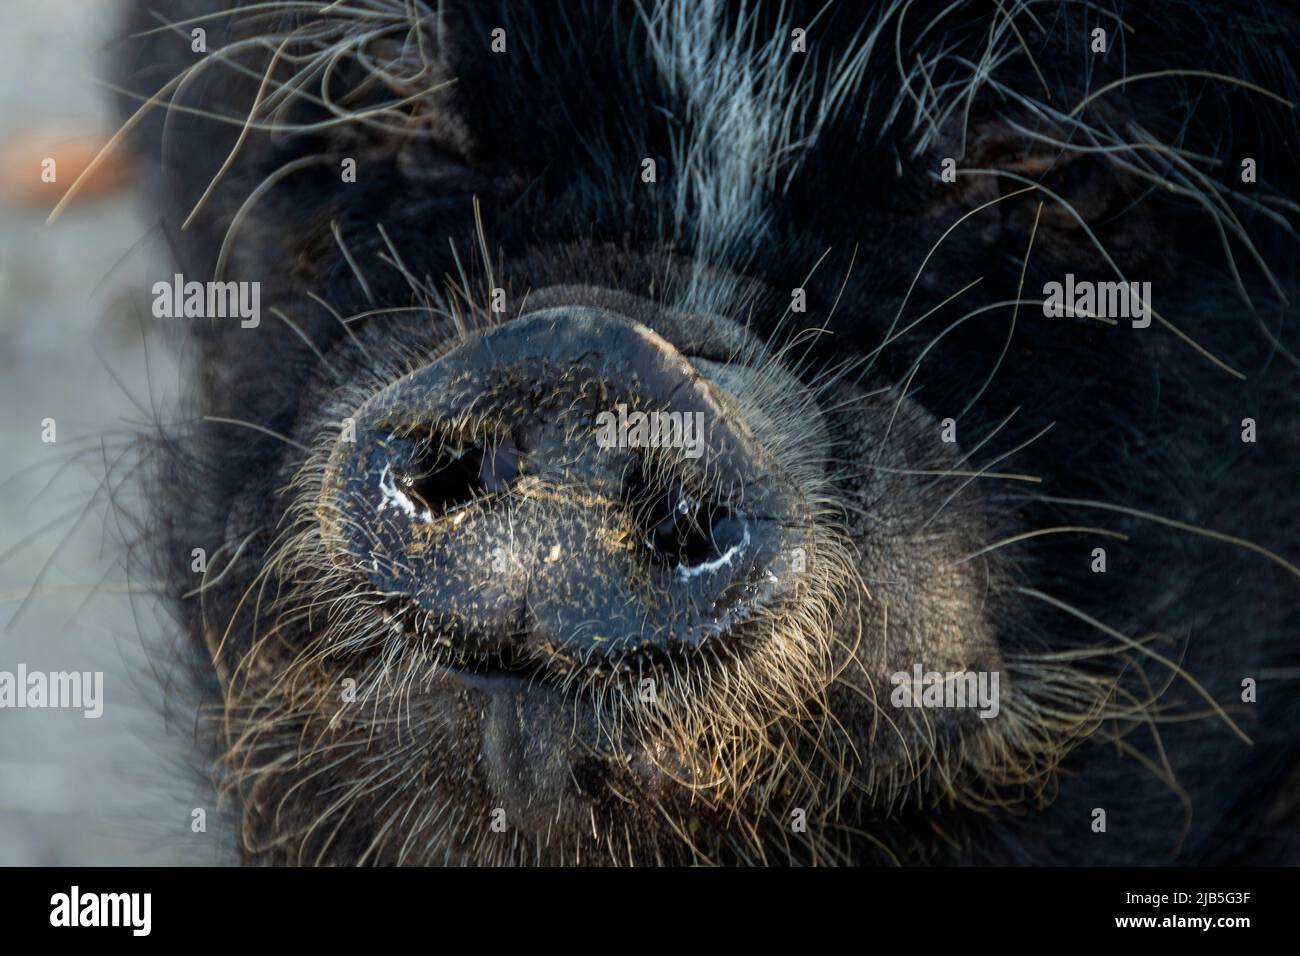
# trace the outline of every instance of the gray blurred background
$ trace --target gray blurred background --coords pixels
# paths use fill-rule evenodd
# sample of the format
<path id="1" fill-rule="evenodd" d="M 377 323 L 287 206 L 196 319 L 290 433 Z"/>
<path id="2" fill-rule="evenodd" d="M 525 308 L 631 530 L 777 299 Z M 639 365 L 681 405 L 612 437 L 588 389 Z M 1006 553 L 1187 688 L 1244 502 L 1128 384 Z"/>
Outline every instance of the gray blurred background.
<path id="1" fill-rule="evenodd" d="M 167 617 L 147 592 L 151 582 L 128 578 L 122 559 L 122 534 L 102 485 L 105 472 L 156 413 L 169 419 L 177 391 L 177 369 L 149 311 L 151 282 L 170 276 L 166 246 L 129 181 L 73 206 L 52 226 L 44 218 L 75 163 L 76 142 L 101 142 L 116 126 L 103 81 L 108 44 L 118 35 L 117 4 L 108 0 L 44 0 L 6 5 L 0 39 L 0 578 L 0 670 L 104 671 L 104 713 L 97 721 L 75 711 L 0 709 L 0 865 L 196 863 L 229 862 L 229 846 L 202 774 L 194 772 L 193 712 L 158 680 L 169 672 L 165 646 L 177 638 Z M 39 183 L 40 149 L 30 145 L 33 137 L 75 143 L 60 164 L 58 186 Z M 198 806 L 207 810 L 207 833 L 191 832 L 191 811 Z M 128 480 L 117 491 L 128 511 L 141 505 Z M 41 421 L 56 419 L 57 443 L 41 442 Z M 112 473 L 125 477 L 132 456 L 128 453 Z"/>

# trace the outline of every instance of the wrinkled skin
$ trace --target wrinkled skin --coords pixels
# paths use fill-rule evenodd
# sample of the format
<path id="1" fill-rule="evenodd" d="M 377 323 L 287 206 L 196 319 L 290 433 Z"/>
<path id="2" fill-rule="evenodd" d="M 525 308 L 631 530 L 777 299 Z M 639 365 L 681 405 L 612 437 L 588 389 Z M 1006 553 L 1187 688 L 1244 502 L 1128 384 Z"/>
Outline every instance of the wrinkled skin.
<path id="1" fill-rule="evenodd" d="M 213 768 L 240 813 L 243 858 L 250 863 L 1149 863 L 1295 860 L 1298 584 L 1295 486 L 1300 446 L 1294 235 L 1297 185 L 1294 49 L 1300 22 L 1263 4 L 1146 4 L 1117 18 L 1101 4 L 982 5 L 673 7 L 596 4 L 449 3 L 412 25 L 406 4 L 370 0 L 334 14 L 245 10 L 205 20 L 207 56 L 190 51 L 186 18 L 241 5 L 191 1 L 165 13 L 182 27 L 122 41 L 124 86 L 160 98 L 131 130 L 186 278 L 261 282 L 261 321 L 187 319 L 193 409 L 158 442 L 156 554 L 211 688 Z M 1044 315 L 1041 290 L 1065 278 L 1150 282 L 1156 321 Z M 893 674 L 914 670 L 999 674 L 998 710 L 896 707 Z M 599 415 L 618 408 L 699 414 L 698 451 L 601 443 Z M 187 566 L 194 546 L 214 556 L 201 581 Z M 1258 181 L 1241 182 L 1241 158 L 1257 160 Z"/>

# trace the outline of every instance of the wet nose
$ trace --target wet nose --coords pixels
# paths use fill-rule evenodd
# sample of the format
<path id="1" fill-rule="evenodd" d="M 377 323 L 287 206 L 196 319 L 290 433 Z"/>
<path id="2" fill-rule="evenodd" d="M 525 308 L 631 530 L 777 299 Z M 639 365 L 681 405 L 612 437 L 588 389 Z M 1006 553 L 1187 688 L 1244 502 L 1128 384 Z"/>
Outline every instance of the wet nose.
<path id="1" fill-rule="evenodd" d="M 799 501 L 748 428 L 733 397 L 706 376 L 711 363 L 690 360 L 647 326 L 615 313 L 578 307 L 544 309 L 481 333 L 393 383 L 365 402 L 356 415 L 355 441 L 335 445 L 322 499 L 321 522 L 335 560 L 367 580 L 357 599 L 372 602 L 406 639 L 434 644 L 468 665 L 530 657 L 565 667 L 611 666 L 632 654 L 700 646 L 710 640 L 734 639 L 792 584 L 792 567 L 805 541 Z"/>

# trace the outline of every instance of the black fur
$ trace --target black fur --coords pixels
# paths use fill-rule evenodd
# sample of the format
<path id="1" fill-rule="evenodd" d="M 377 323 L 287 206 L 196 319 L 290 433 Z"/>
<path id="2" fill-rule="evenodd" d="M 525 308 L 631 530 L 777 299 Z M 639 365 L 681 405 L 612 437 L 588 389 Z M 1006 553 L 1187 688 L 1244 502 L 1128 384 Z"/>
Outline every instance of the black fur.
<path id="1" fill-rule="evenodd" d="M 1295 235 L 1255 208 L 1233 207 L 1289 300 L 1281 302 L 1239 240 L 1230 240 L 1251 303 L 1238 294 L 1213 217 L 1196 201 L 1152 188 L 1099 153 L 1070 154 L 1022 136 L 1012 125 L 1060 132 L 1039 113 L 985 86 L 973 95 L 963 158 L 960 110 L 923 154 L 912 155 L 914 102 L 902 91 L 891 38 L 898 23 L 905 67 L 941 48 L 952 51 L 934 85 L 960 77 L 960 58 L 977 64 L 999 6 L 974 2 L 936 23 L 944 4 L 914 3 L 903 14 L 867 4 L 762 4 L 750 29 L 761 38 L 809 23 L 809 52 L 787 68 L 806 71 L 808 106 L 832 86 L 831 63 L 880 20 L 889 39 L 830 119 L 780 163 L 765 222 L 739 239 L 724 265 L 762 284 L 750 321 L 763 338 L 797 286 L 808 289 L 810 335 L 800 372 L 809 382 L 847 354 L 866 354 L 880 343 L 929 249 L 959 215 L 1022 184 L 964 172 L 953 185 L 936 180 L 941 157 L 958 156 L 958 167 L 1016 170 L 1077 204 L 1132 278 L 1152 280 L 1158 311 L 1241 378 L 1164 329 L 1045 319 L 1034 305 L 1020 307 L 1009 348 L 1010 305 L 980 314 L 937 341 L 908 391 L 934 418 L 959 417 L 996 366 L 990 385 L 958 420 L 965 451 L 1018 411 L 978 458 L 986 462 L 1053 428 L 993 470 L 1036 474 L 1042 484 L 979 483 L 1007 533 L 1049 525 L 1101 525 L 1129 536 L 1106 544 L 1108 573 L 1089 572 L 1090 538 L 1050 534 L 1015 546 L 1015 578 L 1128 635 L 1167 634 L 1159 649 L 1200 682 L 1254 741 L 1247 746 L 1215 715 L 1132 734 L 1119 744 L 1077 748 L 1047 789 L 1005 809 L 869 807 L 861 824 L 902 834 L 891 846 L 927 844 L 904 860 L 1081 864 L 1299 861 L 1300 579 L 1263 554 L 1176 528 L 1058 499 L 1105 501 L 1243 539 L 1298 563 L 1296 481 L 1300 468 L 1300 378 Z M 280 508 L 289 447 L 273 436 L 200 422 L 199 415 L 246 420 L 288 437 L 321 396 L 317 355 L 268 308 L 278 303 L 317 350 L 348 359 L 345 328 L 303 292 L 310 289 L 342 316 L 414 303 L 408 279 L 382 263 L 381 223 L 411 274 L 434 282 L 480 268 L 474 200 L 492 253 L 506 265 L 513 293 L 573 281 L 653 295 L 635 253 L 668 249 L 689 262 L 700 223 L 675 207 L 675 145 L 690 134 L 691 108 L 656 70 L 637 4 L 451 3 L 429 41 L 450 84 L 420 102 L 433 134 L 408 139 L 356 124 L 299 133 L 252 133 L 189 229 L 179 228 L 234 145 L 268 59 L 266 50 L 242 56 L 250 75 L 217 66 L 145 118 L 133 133 L 186 277 L 210 277 L 231 220 L 253 188 L 293 159 L 323 157 L 267 191 L 236 235 L 225 276 L 263 282 L 263 323 L 255 331 L 197 320 L 191 327 L 193 419 L 167 437 L 157 552 L 178 593 L 190 589 L 189 548 L 223 544 L 234 508 Z M 1121 77 L 1167 70 L 1211 71 L 1253 83 L 1295 102 L 1300 19 L 1274 4 L 1161 2 L 1119 8 L 1128 32 L 1092 5 L 1043 3 L 1017 19 L 1059 111 Z M 1245 88 L 1198 75 L 1138 80 L 1100 96 L 1088 117 L 1121 132 L 1138 123 L 1159 141 L 1220 159 L 1210 177 L 1259 197 L 1300 201 L 1296 111 Z M 867 388 L 905 383 L 918 356 L 964 308 L 1015 298 L 1039 196 L 1028 192 L 977 214 L 934 254 L 906 305 L 904 325 L 979 276 L 978 299 L 938 313 L 879 354 L 862 380 Z M 1048 202 L 1022 282 L 1026 299 L 1062 274 L 1114 278 L 1070 217 Z M 1098 633 L 1075 617 L 1021 594 L 1008 596 L 998 639 L 1004 653 L 1092 646 Z M 147 97 L 196 60 L 185 28 L 122 41 L 123 84 Z M 996 79 L 1030 97 L 1043 93 L 1030 61 L 1015 45 Z M 1149 676 L 1170 683 L 1161 703 L 1184 712 L 1205 711 L 1205 699 L 1158 666 Z M 266 26 L 225 17 L 207 22 L 209 51 Z M 241 588 L 208 595 L 207 621 L 234 616 Z M 173 23 L 226 4 L 194 0 L 164 5 Z M 365 69 L 349 61 L 330 83 L 339 95 L 365 80 Z M 299 99 L 279 119 L 309 125 L 327 114 Z M 199 602 L 176 602 L 188 630 L 203 645 Z M 363 289 L 331 233 L 333 220 L 370 284 Z M 244 582 L 271 542 L 269 530 L 247 546 Z M 1106 55 L 1088 51 L 1089 31 L 1102 25 L 1113 42 Z M 1259 703 L 1234 706 L 1244 677 L 1259 680 Z M 381 315 L 352 326 L 373 344 L 384 336 Z M 1259 184 L 1237 182 L 1243 156 L 1258 160 Z M 367 845 L 365 830 L 339 841 L 342 859 Z M 340 184 L 339 161 L 358 158 L 359 182 Z M 1091 808 L 1107 808 L 1108 834 L 1089 831 Z M 490 32 L 504 26 L 510 52 L 491 53 Z M 640 182 L 642 158 L 657 160 L 659 183 Z M 133 14 L 136 29 L 158 27 L 145 2 Z M 1244 417 L 1258 421 L 1258 444 L 1239 440 Z M 230 116 L 231 124 L 183 111 L 185 106 Z M 395 91 L 376 83 L 367 100 L 391 100 Z"/>

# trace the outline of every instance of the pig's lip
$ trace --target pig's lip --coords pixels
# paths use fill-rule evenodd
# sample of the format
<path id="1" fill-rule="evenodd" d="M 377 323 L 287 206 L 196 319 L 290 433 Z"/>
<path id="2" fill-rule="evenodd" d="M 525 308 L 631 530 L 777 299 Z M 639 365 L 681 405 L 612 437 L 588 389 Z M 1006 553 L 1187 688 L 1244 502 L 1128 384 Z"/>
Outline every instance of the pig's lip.
<path id="1" fill-rule="evenodd" d="M 549 768 L 532 768 L 533 777 L 521 785 L 516 773 L 501 773 L 492 777 L 496 786 L 523 803 L 534 804 L 539 793 L 550 792 L 558 780 L 584 789 L 573 776 L 579 763 L 602 779 L 613 778 L 614 793 L 633 804 L 623 812 L 636 812 L 637 805 L 672 807 L 680 815 L 695 817 L 710 813 L 710 803 L 705 797 L 707 772 L 698 757 L 654 739 L 623 741 L 619 750 L 609 750 L 552 739 L 553 720 L 538 718 L 536 712 L 526 716 L 521 701 L 538 694 L 546 711 L 554 715 L 558 707 L 560 727 L 582 724 L 591 720 L 590 702 L 577 695 L 562 692 L 545 678 L 545 671 L 475 670 L 449 666 L 441 669 L 445 690 L 473 691 L 483 695 L 482 754 L 495 756 L 486 763 L 502 762 L 506 767 L 531 766 L 524 751 L 531 745 L 550 740 L 550 750 L 563 755 L 561 777 L 557 778 Z M 584 791 L 588 798 L 604 794 L 602 785 Z"/>
<path id="2" fill-rule="evenodd" d="M 539 681 L 543 679 L 541 669 L 513 670 L 494 669 L 474 670 L 445 665 L 440 670 L 440 676 L 449 683 L 487 694 L 525 694 Z"/>
<path id="3" fill-rule="evenodd" d="M 571 668 L 543 655 L 470 649 L 442 657 L 437 663 L 437 677 L 448 684 L 489 693 L 526 692 L 539 689 L 552 690 L 565 688 L 567 697 L 582 697 L 581 684 L 573 685 Z M 595 683 L 605 683 L 641 673 L 651 673 L 675 660 L 680 666 L 681 660 L 677 654 L 694 654 L 694 648 L 679 646 L 667 651 L 653 648 L 641 651 L 611 668 L 586 668 L 585 672 Z M 747 640 L 749 636 L 743 626 L 737 625 L 731 629 L 738 641 Z M 632 662 L 639 659 L 640 666 Z"/>

